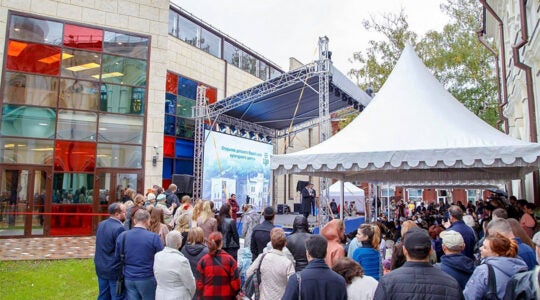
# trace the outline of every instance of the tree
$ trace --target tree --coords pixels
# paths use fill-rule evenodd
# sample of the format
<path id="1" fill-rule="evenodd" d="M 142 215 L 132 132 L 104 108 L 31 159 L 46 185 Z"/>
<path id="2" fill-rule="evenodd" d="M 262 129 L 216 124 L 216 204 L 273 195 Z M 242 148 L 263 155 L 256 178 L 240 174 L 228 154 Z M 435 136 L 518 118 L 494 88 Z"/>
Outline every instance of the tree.
<path id="1" fill-rule="evenodd" d="M 441 5 L 441 9 L 451 17 L 450 22 L 443 28 L 442 32 L 430 31 L 417 42 L 417 35 L 410 31 L 406 16 L 402 10 L 399 15 L 388 14 L 383 16 L 381 20 L 376 20 L 372 17 L 370 21 L 364 21 L 364 27 L 369 30 L 373 29 L 384 35 L 384 41 L 369 41 L 369 48 L 364 52 L 353 52 L 353 60 L 359 63 L 359 68 L 350 70 L 349 74 L 355 78 L 359 86 L 364 89 L 368 86 L 373 86 L 374 90 L 378 91 L 390 73 L 406 43 L 411 43 L 426 65 L 449 91 L 470 110 L 495 128 L 498 117 L 497 104 L 497 85 L 493 70 L 495 62 L 491 53 L 478 42 L 476 32 L 481 26 L 481 6 L 477 0 L 447 0 L 446 4 Z"/>

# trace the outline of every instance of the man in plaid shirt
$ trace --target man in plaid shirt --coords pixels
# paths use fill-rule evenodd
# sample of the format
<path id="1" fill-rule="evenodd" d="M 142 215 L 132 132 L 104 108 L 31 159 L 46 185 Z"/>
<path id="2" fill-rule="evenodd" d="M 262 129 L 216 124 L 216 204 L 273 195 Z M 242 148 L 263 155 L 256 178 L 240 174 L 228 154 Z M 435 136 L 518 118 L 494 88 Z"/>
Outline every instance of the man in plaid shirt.
<path id="1" fill-rule="evenodd" d="M 222 245 L 222 234 L 218 232 L 212 232 L 208 238 L 207 245 L 209 249 L 209 253 L 202 257 L 198 263 L 197 269 L 201 275 L 196 280 L 197 292 L 199 299 L 211 300 L 214 299 L 234 299 L 240 290 L 240 280 L 236 262 L 233 257 L 221 249 Z"/>

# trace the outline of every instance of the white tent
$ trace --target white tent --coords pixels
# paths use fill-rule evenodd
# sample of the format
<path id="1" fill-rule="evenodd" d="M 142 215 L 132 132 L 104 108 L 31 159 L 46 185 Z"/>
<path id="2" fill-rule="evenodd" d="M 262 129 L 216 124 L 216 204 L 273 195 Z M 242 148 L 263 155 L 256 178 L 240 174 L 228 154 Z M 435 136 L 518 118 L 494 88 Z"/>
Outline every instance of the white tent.
<path id="1" fill-rule="evenodd" d="M 355 203 L 356 210 L 360 212 L 364 212 L 365 198 L 365 194 L 364 190 L 356 186 L 350 182 L 344 182 L 344 201 L 353 202 Z M 333 198 L 340 203 L 341 195 L 341 181 L 337 181 L 337 182 L 331 185 L 328 189 L 329 193 L 328 194 L 329 203 Z"/>
<path id="2" fill-rule="evenodd" d="M 329 139 L 309 149 L 285 155 L 275 155 L 271 157 L 271 167 L 277 175 L 291 173 L 321 176 L 349 181 L 355 180 L 389 182 L 398 185 L 435 185 L 439 184 L 472 185 L 498 184 L 511 179 L 517 179 L 539 168 L 540 145 L 515 139 L 495 129 L 468 110 L 448 92 L 444 88 L 423 64 L 412 48 L 408 45 L 381 90 L 362 113 L 345 128 Z"/>

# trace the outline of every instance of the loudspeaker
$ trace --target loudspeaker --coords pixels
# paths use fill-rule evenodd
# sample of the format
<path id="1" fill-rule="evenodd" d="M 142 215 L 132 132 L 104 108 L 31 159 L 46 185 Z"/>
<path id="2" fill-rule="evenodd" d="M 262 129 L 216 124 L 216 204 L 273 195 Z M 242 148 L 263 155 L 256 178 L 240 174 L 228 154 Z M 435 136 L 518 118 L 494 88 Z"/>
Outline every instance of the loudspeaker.
<path id="1" fill-rule="evenodd" d="M 280 215 L 284 213 L 284 204 L 278 204 L 277 207 L 277 214 L 281 214 Z"/>
<path id="2" fill-rule="evenodd" d="M 177 193 L 183 194 L 187 194 L 192 195 L 193 193 L 193 177 L 192 175 L 184 174 L 173 174 L 172 177 L 172 183 L 173 183 L 178 186 L 177 187 Z"/>
<path id="3" fill-rule="evenodd" d="M 296 213 L 300 213 L 301 215 L 302 211 L 302 205 L 300 203 L 296 203 L 292 206 L 294 207 L 294 212 Z"/>
<path id="4" fill-rule="evenodd" d="M 308 181 L 300 181 L 300 179 L 297 183 L 296 191 L 299 192 L 301 192 L 304 187 L 310 182 Z"/>

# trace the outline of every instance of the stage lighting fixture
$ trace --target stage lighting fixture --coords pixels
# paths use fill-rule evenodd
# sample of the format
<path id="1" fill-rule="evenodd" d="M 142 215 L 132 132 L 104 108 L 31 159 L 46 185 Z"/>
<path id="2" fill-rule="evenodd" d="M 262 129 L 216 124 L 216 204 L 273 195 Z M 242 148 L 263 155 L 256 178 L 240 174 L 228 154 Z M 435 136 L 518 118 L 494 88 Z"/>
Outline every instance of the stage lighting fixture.
<path id="1" fill-rule="evenodd" d="M 334 94 L 336 97 L 340 97 L 341 96 L 341 92 L 340 89 L 336 88 L 335 87 Z"/>
<path id="2" fill-rule="evenodd" d="M 334 91 L 334 87 L 331 83 L 331 85 L 329 85 L 329 91 L 330 93 Z"/>
<path id="3" fill-rule="evenodd" d="M 356 101 L 353 105 L 354 110 L 355 109 L 358 109 L 358 104 Z"/>
<path id="4" fill-rule="evenodd" d="M 359 105 L 359 109 L 358 107 L 359 112 L 362 112 L 363 111 L 365 107 L 363 105 Z"/>
<path id="5" fill-rule="evenodd" d="M 273 142 L 272 141 L 272 137 L 270 136 L 266 136 L 266 141 L 269 143 Z"/>
<path id="6" fill-rule="evenodd" d="M 230 133 L 231 134 L 235 135 L 237 134 L 237 130 L 236 127 L 231 125 L 230 127 L 229 125 Z"/>
<path id="7" fill-rule="evenodd" d="M 228 129 L 228 126 L 223 124 L 220 124 L 219 128 L 220 132 L 225 133 L 227 133 Z"/>
<path id="8" fill-rule="evenodd" d="M 246 137 L 247 133 L 248 132 L 244 129 L 241 129 L 239 132 L 240 136 L 245 137 Z"/>
<path id="9" fill-rule="evenodd" d="M 349 98 L 347 102 L 349 106 L 350 105 L 353 105 L 354 102 L 352 98 Z"/>
<path id="10" fill-rule="evenodd" d="M 257 137 L 257 135 L 252 131 L 250 131 L 248 136 L 250 140 L 251 139 L 256 139 Z"/>
<path id="11" fill-rule="evenodd" d="M 259 136 L 256 138 L 260 141 L 265 141 L 265 138 L 263 134 L 261 133 L 257 135 Z"/>
<path id="12" fill-rule="evenodd" d="M 342 93 L 341 96 L 342 101 L 348 101 L 348 97 L 349 98 L 345 93 Z"/>
<path id="13" fill-rule="evenodd" d="M 369 87 L 364 91 L 371 97 L 373 97 L 373 91 L 374 93 L 373 87 L 369 86 L 371 87 Z"/>

